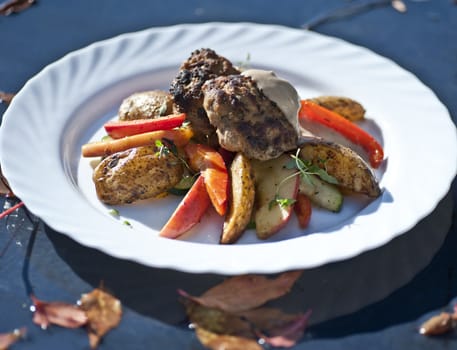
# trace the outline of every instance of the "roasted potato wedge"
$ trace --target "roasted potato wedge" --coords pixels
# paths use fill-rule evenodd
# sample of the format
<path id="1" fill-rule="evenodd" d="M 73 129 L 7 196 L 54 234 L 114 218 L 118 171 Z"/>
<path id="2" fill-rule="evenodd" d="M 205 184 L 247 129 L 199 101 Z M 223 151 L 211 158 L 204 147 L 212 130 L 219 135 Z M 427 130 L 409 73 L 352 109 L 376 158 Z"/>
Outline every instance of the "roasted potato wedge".
<path id="1" fill-rule="evenodd" d="M 229 205 L 227 214 L 224 222 L 222 234 L 220 240 L 220 244 L 228 244 L 236 242 L 242 234 L 250 221 L 255 199 L 255 185 L 253 171 L 251 165 L 250 160 L 241 153 L 237 153 L 232 162 L 230 169 L 231 193 L 229 200 Z"/>
<path id="2" fill-rule="evenodd" d="M 371 197 L 377 197 L 382 194 L 376 178 L 370 167 L 367 164 L 359 155 L 350 149 L 335 143 L 317 140 L 302 145 L 300 151 L 300 158 L 304 160 L 310 161 L 314 164 L 326 170 L 328 174 L 334 177 L 338 180 L 339 186 L 346 188 L 354 192 L 365 194 Z"/>
<path id="3" fill-rule="evenodd" d="M 351 121 L 356 121 L 364 119 L 365 115 L 365 110 L 363 106 L 358 102 L 350 98 L 337 96 L 322 96 L 310 99 L 311 101 L 316 103 L 322 106 L 339 114 L 347 119 Z"/>

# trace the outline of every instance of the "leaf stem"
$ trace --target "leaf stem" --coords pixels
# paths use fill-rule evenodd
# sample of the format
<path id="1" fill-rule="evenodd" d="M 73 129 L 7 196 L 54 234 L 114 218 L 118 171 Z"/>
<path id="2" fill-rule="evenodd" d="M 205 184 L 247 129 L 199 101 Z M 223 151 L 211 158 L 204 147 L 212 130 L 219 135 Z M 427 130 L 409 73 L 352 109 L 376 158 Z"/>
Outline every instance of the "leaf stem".
<path id="1" fill-rule="evenodd" d="M 22 201 L 18 203 L 10 208 L 6 210 L 1 213 L 0 214 L 0 219 L 1 219 L 7 216 L 13 212 L 17 209 L 23 206 L 24 205 L 24 201 L 23 203 Z"/>

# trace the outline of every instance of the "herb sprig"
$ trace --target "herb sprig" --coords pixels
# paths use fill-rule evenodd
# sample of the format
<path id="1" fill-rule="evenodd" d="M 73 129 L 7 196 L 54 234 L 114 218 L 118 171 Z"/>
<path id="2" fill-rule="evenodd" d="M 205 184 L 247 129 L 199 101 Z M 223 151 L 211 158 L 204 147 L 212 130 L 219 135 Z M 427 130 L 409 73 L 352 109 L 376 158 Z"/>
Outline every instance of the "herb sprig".
<path id="1" fill-rule="evenodd" d="M 282 180 L 279 184 L 277 188 L 275 197 L 269 204 L 269 208 L 272 209 L 275 205 L 279 205 L 282 209 L 290 206 L 294 204 L 295 200 L 291 198 L 281 198 L 279 195 L 279 190 L 282 184 L 298 175 L 305 181 L 313 185 L 311 175 L 319 176 L 322 180 L 331 184 L 338 185 L 338 180 L 334 177 L 329 174 L 325 168 L 325 160 L 319 160 L 324 164 L 324 168 L 320 167 L 309 160 L 304 160 L 299 157 L 300 149 L 297 149 L 296 153 L 290 155 L 292 159 L 284 166 L 288 169 L 297 169 L 298 171 L 288 176 Z"/>

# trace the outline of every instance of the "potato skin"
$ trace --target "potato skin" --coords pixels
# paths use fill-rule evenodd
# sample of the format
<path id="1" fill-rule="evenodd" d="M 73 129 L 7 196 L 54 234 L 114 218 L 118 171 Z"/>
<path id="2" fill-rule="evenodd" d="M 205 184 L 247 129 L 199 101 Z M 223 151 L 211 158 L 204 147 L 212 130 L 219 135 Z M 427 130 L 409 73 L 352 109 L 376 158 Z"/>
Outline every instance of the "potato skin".
<path id="1" fill-rule="evenodd" d="M 252 167 L 249 159 L 241 153 L 237 153 L 232 162 L 230 169 L 231 193 L 228 210 L 224 223 L 222 234 L 220 240 L 220 244 L 228 244 L 236 242 L 240 237 L 251 220 L 251 214 L 253 209 L 255 198 L 255 182 Z"/>
<path id="2" fill-rule="evenodd" d="M 326 170 L 328 174 L 334 177 L 338 180 L 340 186 L 355 192 L 365 194 L 371 197 L 377 197 L 381 194 L 381 190 L 371 169 L 363 159 L 356 153 L 350 149 L 335 143 L 324 141 L 312 141 L 301 146 L 300 155 L 301 159 L 310 161 L 314 164 Z"/>
<path id="3" fill-rule="evenodd" d="M 146 146 L 131 149 L 111 155 L 103 159 L 101 163 L 94 169 L 93 178 L 98 198 L 103 202 L 111 205 L 131 203 L 138 200 L 151 198 L 159 195 L 176 185 L 181 179 L 183 172 L 183 165 L 176 156 L 171 153 L 159 155 L 157 146 Z"/>
<path id="4" fill-rule="evenodd" d="M 160 90 L 152 90 L 150 91 L 138 92 L 131 95 L 124 99 L 119 108 L 118 114 L 119 120 L 151 119 L 170 114 L 177 113 L 177 110 L 172 97 L 168 92 Z"/>
<path id="5" fill-rule="evenodd" d="M 323 107 L 333 111 L 339 114 L 349 120 L 354 122 L 356 121 L 363 120 L 365 116 L 365 110 L 363 106 L 358 102 L 352 99 L 347 97 L 335 96 L 321 96 L 315 98 L 309 99 L 313 102 Z"/>

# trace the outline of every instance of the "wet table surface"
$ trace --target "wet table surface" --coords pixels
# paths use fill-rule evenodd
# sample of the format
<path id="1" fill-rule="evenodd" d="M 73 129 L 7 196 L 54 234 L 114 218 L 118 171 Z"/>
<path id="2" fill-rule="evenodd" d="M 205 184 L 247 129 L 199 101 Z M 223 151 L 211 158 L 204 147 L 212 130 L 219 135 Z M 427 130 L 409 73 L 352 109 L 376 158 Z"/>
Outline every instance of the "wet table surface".
<path id="1" fill-rule="evenodd" d="M 169 1 L 165 2 L 104 0 L 56 1 L 40 1 L 24 12 L 0 17 L 0 91 L 18 92 L 26 81 L 45 67 L 67 53 L 116 35 L 148 28 L 182 23 L 225 22 L 248 22 L 283 25 L 295 28 L 303 28 L 339 38 L 365 47 L 392 60 L 415 75 L 432 90 L 448 109 L 455 124 L 457 115 L 457 5 L 452 0 L 405 1 L 408 11 L 401 13 L 382 1 L 253 1 Z M 455 203 L 457 193 L 455 180 L 448 194 L 430 215 L 421 221 L 410 231 L 382 247 L 345 261 L 307 270 L 283 303 L 286 308 L 302 311 L 310 307 L 314 310 L 310 327 L 294 349 L 457 349 L 456 333 L 434 338 L 424 337 L 417 332 L 422 321 L 444 310 L 450 311 L 457 300 L 457 235 Z M 189 329 L 182 306 L 177 300 L 176 289 L 182 288 L 197 294 L 223 280 L 224 276 L 209 274 L 192 274 L 143 266 L 133 262 L 116 259 L 99 251 L 82 246 L 61 233 L 56 232 L 22 208 L 0 222 L 0 333 L 27 326 L 28 334 L 26 339 L 15 344 L 12 349 L 89 349 L 87 335 L 83 329 L 74 330 L 54 327 L 44 331 L 32 323 L 28 293 L 32 290 L 44 299 L 74 302 L 81 294 L 98 287 L 101 280 L 121 301 L 125 311 L 121 323 L 103 339 L 100 349 L 202 349 L 193 330 Z M 2 197 L 0 201 L 2 208 L 15 204 L 15 200 Z M 0 104 L 0 115 L 6 111 L 6 104 Z"/>

